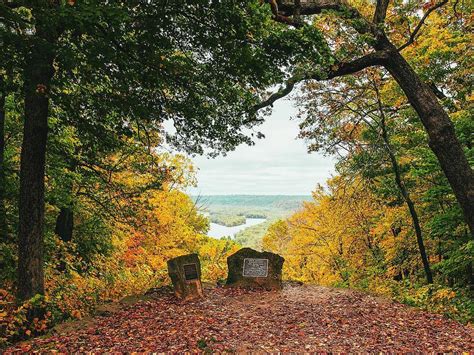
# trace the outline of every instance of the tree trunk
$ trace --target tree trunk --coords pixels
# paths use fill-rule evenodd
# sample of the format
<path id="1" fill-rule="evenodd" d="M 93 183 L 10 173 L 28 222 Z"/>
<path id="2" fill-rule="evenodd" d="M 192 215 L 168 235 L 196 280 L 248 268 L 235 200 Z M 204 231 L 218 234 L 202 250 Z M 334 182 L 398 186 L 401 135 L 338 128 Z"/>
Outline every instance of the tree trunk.
<path id="1" fill-rule="evenodd" d="M 74 217 L 72 209 L 68 207 L 62 207 L 58 216 L 56 220 L 55 232 L 64 242 L 68 242 L 72 240 L 73 230 L 74 224 L 73 217 Z"/>
<path id="2" fill-rule="evenodd" d="M 440 165 L 452 188 L 458 202 L 462 208 L 465 220 L 471 232 L 471 237 L 474 237 L 474 173 L 470 166 L 460 143 L 455 134 L 454 125 L 430 88 L 423 82 L 393 45 L 389 44 L 392 53 L 387 60 L 385 66 L 395 79 L 405 93 L 410 103 L 418 114 L 429 136 L 429 145 L 439 161 Z"/>
<path id="3" fill-rule="evenodd" d="M 32 40 L 24 71 L 25 85 L 25 98 L 24 109 L 25 116 L 20 168 L 19 232 L 18 277 L 18 284 L 17 295 L 20 300 L 26 300 L 37 294 L 44 294 L 43 249 L 44 201 L 44 186 L 46 147 L 48 127 L 48 114 L 50 82 L 54 72 L 53 66 L 54 52 L 53 48 L 54 36 L 51 29 L 43 28 L 42 23 L 37 23 L 35 36 Z"/>
<path id="4" fill-rule="evenodd" d="M 417 241 L 418 247 L 422 261 L 427 281 L 430 284 L 434 283 L 432 273 L 423 240 L 422 231 L 417 212 L 415 206 L 405 185 L 402 178 L 398 162 L 391 146 L 386 127 L 385 120 L 385 116 L 380 99 L 378 97 L 378 102 L 381 119 L 382 137 L 391 162 L 393 172 L 394 172 L 396 184 L 409 210 Z"/>
<path id="5" fill-rule="evenodd" d="M 55 233 L 60 237 L 63 242 L 67 243 L 71 241 L 73 234 L 74 222 L 73 218 L 74 218 L 73 210 L 69 207 L 61 207 L 60 212 L 56 220 Z M 67 264 L 64 258 L 63 251 L 61 251 L 61 260 L 58 266 L 58 271 L 64 272 L 67 268 Z"/>
<path id="6" fill-rule="evenodd" d="M 6 241 L 7 235 L 6 205 L 5 203 L 6 195 L 6 184 L 5 161 L 5 126 L 6 112 L 5 108 L 6 98 L 6 84 L 3 76 L 0 76 L 0 241 Z"/>
<path id="7" fill-rule="evenodd" d="M 66 193 L 68 194 L 69 198 L 67 203 L 60 206 L 60 212 L 57 217 L 56 221 L 55 232 L 64 242 L 71 242 L 73 235 L 74 223 L 73 196 L 73 181 L 66 180 L 64 187 Z M 66 161 L 68 161 L 69 171 L 74 172 L 76 171 L 77 163 L 70 157 L 65 154 L 63 158 Z"/>

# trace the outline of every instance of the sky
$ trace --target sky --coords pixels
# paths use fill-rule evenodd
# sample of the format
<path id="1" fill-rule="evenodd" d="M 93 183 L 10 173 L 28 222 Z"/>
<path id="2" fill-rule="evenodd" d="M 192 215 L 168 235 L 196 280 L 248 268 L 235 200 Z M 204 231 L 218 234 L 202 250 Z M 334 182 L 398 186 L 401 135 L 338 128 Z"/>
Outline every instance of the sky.
<path id="1" fill-rule="evenodd" d="M 280 100 L 275 103 L 272 114 L 263 125 L 259 126 L 260 130 L 266 137 L 257 141 L 254 146 L 242 145 L 225 156 L 212 159 L 205 157 L 199 156 L 192 159 L 199 170 L 197 175 L 198 187 L 189 189 L 187 192 L 193 195 L 224 195 L 239 194 L 262 195 L 310 195 L 318 183 L 323 184 L 334 172 L 334 160 L 317 153 L 308 154 L 304 140 L 296 139 L 298 132 L 298 123 L 290 118 L 296 114 L 296 110 L 289 100 Z"/>

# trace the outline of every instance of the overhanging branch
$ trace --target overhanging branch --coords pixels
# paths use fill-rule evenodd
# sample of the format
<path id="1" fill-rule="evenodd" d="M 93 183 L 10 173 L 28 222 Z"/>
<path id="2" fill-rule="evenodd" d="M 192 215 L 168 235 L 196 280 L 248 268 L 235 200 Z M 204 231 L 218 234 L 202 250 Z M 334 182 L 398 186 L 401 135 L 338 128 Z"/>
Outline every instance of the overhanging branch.
<path id="1" fill-rule="evenodd" d="M 293 78 L 288 79 L 284 86 L 281 87 L 278 91 L 274 93 L 269 97 L 267 99 L 256 105 L 253 108 L 255 112 L 261 109 L 266 107 L 271 106 L 278 100 L 286 96 L 291 93 L 295 86 L 299 81 L 295 80 L 295 78 L 291 77 Z"/>
<path id="2" fill-rule="evenodd" d="M 327 10 L 332 10 L 337 12 L 340 17 L 349 20 L 362 20 L 358 24 L 356 30 L 361 33 L 367 33 L 369 32 L 376 33 L 376 29 L 374 25 L 364 17 L 360 13 L 357 9 L 349 5 L 346 0 L 311 0 L 307 1 L 289 0 L 278 0 L 278 6 L 279 12 L 284 15 L 285 18 L 292 16 L 297 18 L 286 24 L 288 24 L 296 27 L 301 27 L 301 21 L 299 20 L 299 16 L 304 15 L 315 15 Z M 284 22 L 277 19 L 278 22 Z"/>
<path id="3" fill-rule="evenodd" d="M 448 3 L 448 0 L 444 0 L 439 3 L 433 6 L 429 9 L 427 11 L 422 18 L 411 34 L 407 42 L 398 48 L 398 51 L 401 51 L 410 45 L 414 43 L 416 37 L 424 24 L 424 23 L 431 13 L 437 9 Z"/>
<path id="4" fill-rule="evenodd" d="M 372 66 L 381 65 L 389 57 L 389 52 L 380 50 L 380 51 L 373 52 L 350 62 L 344 62 L 334 65 L 328 70 L 322 73 L 320 72 L 310 72 L 303 75 L 297 75 L 290 77 L 282 87 L 276 92 L 271 95 L 266 99 L 253 107 L 254 112 L 266 107 L 271 106 L 278 100 L 285 97 L 292 92 L 296 84 L 306 80 L 318 80 L 316 81 L 329 80 L 338 77 L 355 73 Z"/>

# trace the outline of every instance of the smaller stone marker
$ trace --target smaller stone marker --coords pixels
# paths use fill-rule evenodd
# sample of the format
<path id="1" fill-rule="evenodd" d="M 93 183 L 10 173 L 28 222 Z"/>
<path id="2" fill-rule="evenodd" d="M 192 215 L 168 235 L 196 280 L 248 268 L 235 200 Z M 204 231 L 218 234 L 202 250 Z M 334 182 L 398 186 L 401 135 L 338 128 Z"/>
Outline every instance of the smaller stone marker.
<path id="1" fill-rule="evenodd" d="M 250 248 L 243 248 L 227 258 L 228 270 L 228 276 L 226 286 L 232 287 L 232 286 L 248 288 L 261 288 L 269 290 L 278 290 L 282 288 L 282 270 L 284 258 L 277 254 L 266 252 L 259 252 Z"/>
<path id="2" fill-rule="evenodd" d="M 203 294 L 201 280 L 201 267 L 199 258 L 197 254 L 188 254 L 171 259 L 167 261 L 168 272 L 174 287 L 175 294 L 178 298 L 186 300 L 204 297 Z"/>

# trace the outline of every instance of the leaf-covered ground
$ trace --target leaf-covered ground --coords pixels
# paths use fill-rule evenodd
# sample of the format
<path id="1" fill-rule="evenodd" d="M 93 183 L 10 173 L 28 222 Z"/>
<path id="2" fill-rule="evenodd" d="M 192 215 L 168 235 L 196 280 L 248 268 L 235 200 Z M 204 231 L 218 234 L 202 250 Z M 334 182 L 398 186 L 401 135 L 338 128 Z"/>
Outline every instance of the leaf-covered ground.
<path id="1" fill-rule="evenodd" d="M 287 287 L 281 292 L 261 292 L 219 288 L 208 290 L 205 299 L 191 302 L 180 302 L 168 293 L 157 293 L 151 298 L 123 308 L 109 315 L 97 317 L 84 329 L 72 329 L 49 337 L 18 345 L 6 351 L 36 351 L 57 350 L 63 352 L 79 352 L 90 351 L 97 352 L 168 351 L 172 352 L 195 351 L 264 351 L 281 352 L 296 351 L 302 352 L 323 351 L 341 352 L 354 351 L 437 351 L 441 352 L 464 351 L 474 351 L 474 332 L 472 328 L 434 314 L 427 313 L 369 295 L 353 291 L 313 286 Z"/>

